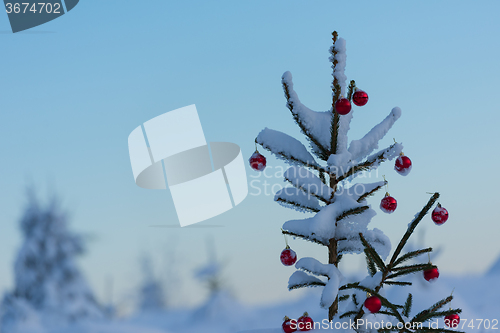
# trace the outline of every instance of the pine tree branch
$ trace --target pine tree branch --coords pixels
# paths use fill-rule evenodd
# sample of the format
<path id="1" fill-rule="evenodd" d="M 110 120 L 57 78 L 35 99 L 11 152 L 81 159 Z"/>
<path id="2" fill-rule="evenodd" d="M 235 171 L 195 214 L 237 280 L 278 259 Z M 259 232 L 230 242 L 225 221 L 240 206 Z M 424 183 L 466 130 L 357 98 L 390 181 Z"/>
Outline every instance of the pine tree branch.
<path id="1" fill-rule="evenodd" d="M 401 251 L 406 244 L 411 235 L 419 223 L 432 207 L 439 197 L 439 193 L 436 192 L 429 200 L 428 202 L 411 223 L 408 228 L 405 234 L 398 245 L 392 257 L 389 265 L 391 269 L 394 267 L 394 264 L 398 257 Z"/>
<path id="2" fill-rule="evenodd" d="M 411 282 L 401 281 L 388 281 L 386 280 L 382 283 L 389 285 L 407 286 L 413 285 L 412 284 Z"/>
<path id="3" fill-rule="evenodd" d="M 377 272 L 377 270 L 374 262 L 372 258 L 371 260 L 371 257 L 367 255 L 365 255 L 365 260 L 366 258 L 367 265 L 370 275 L 370 276 L 374 276 Z"/>
<path id="4" fill-rule="evenodd" d="M 286 99 L 287 99 L 287 106 L 291 112 L 294 120 L 301 130 L 303 134 L 307 136 L 310 141 L 318 148 L 319 152 L 319 157 L 325 161 L 328 159 L 329 155 L 328 149 L 324 147 L 314 135 L 314 134 L 310 132 L 302 121 L 297 113 L 293 112 L 294 106 L 292 99 L 291 101 L 290 89 L 288 85 L 285 81 L 282 81 L 282 84 Z"/>
<path id="5" fill-rule="evenodd" d="M 411 293 L 409 293 L 408 297 L 404 305 L 402 315 L 406 317 L 408 317 L 411 311 L 411 309 L 413 301 L 413 297 Z"/>
<path id="6" fill-rule="evenodd" d="M 322 182 L 326 185 L 327 185 L 326 179 L 325 172 L 319 172 L 319 177 Z"/>
<path id="7" fill-rule="evenodd" d="M 357 202 L 361 202 L 362 201 L 368 197 L 373 195 L 374 194 L 379 190 L 384 187 L 387 183 L 385 180 L 384 185 L 382 185 L 378 186 L 370 191 L 365 193 L 362 195 L 357 199 Z"/>
<path id="8" fill-rule="evenodd" d="M 334 79 L 332 85 L 332 111 L 333 115 L 332 120 L 330 131 L 331 138 L 330 149 L 330 154 L 336 154 L 337 150 L 338 136 L 338 132 L 340 120 L 340 116 L 335 110 L 335 105 L 336 101 L 340 98 L 341 92 L 341 88 L 338 81 L 337 77 L 333 74 L 332 75 Z M 338 61 L 336 58 L 337 52 L 335 49 L 335 44 L 338 38 L 338 34 L 335 30 L 332 34 L 333 45 L 331 48 L 331 52 L 332 68 L 334 72 Z"/>
<path id="9" fill-rule="evenodd" d="M 339 302 L 341 301 L 345 301 L 349 299 L 349 295 L 344 295 L 339 297 Z"/>
<path id="10" fill-rule="evenodd" d="M 359 236 L 362 243 L 365 248 L 365 254 L 371 258 L 377 266 L 381 272 L 386 272 L 387 268 L 384 262 L 373 247 L 372 247 L 364 237 L 362 233 L 359 233 Z"/>
<path id="11" fill-rule="evenodd" d="M 396 267 L 392 268 L 392 271 L 398 271 L 410 269 L 426 270 L 434 267 L 432 264 L 428 263 L 423 263 L 425 264 L 417 264 L 404 266 Z"/>
<path id="12" fill-rule="evenodd" d="M 348 170 L 342 175 L 337 178 L 338 183 L 339 182 L 362 171 L 366 171 L 370 170 L 370 168 L 376 164 L 386 160 L 385 154 L 389 152 L 391 150 L 397 145 L 395 144 L 394 144 L 380 152 L 375 156 L 363 162 L 352 167 Z"/>
<path id="13" fill-rule="evenodd" d="M 294 201 L 281 198 L 278 198 L 274 201 L 289 205 L 294 206 L 301 209 L 306 210 L 310 212 L 314 212 L 316 213 L 320 211 L 319 209 L 301 204 Z"/>
<path id="14" fill-rule="evenodd" d="M 331 174 L 326 169 L 322 167 L 314 161 L 316 164 L 309 163 L 308 161 L 305 161 L 293 156 L 289 156 L 281 152 L 274 150 L 268 145 L 263 141 L 257 139 L 256 137 L 255 142 L 273 154 L 286 161 L 290 164 L 294 164 L 314 169 L 320 173 L 324 173 Z"/>
<path id="15" fill-rule="evenodd" d="M 308 189 L 293 181 L 293 179 L 290 179 L 285 176 L 284 179 L 294 186 L 294 187 L 299 189 L 303 191 L 305 194 L 314 196 L 316 198 L 320 200 L 326 204 L 330 204 L 329 200 L 328 200 L 320 195 L 319 195 L 316 193 L 309 192 Z"/>
<path id="16" fill-rule="evenodd" d="M 355 306 L 359 306 L 359 303 L 358 302 L 355 294 L 352 294 L 353 304 L 354 302 Z"/>
<path id="17" fill-rule="evenodd" d="M 423 318 L 429 314 L 435 312 L 450 302 L 454 298 L 451 295 L 446 298 L 436 303 L 429 308 L 420 312 L 411 320 L 412 323 L 417 322 L 424 322 Z"/>
<path id="18" fill-rule="evenodd" d="M 378 314 L 383 314 L 395 317 L 396 319 L 397 317 L 394 313 L 387 311 L 379 310 L 377 313 Z"/>
<path id="19" fill-rule="evenodd" d="M 393 270 L 395 270 L 397 265 L 398 265 L 406 261 L 416 257 L 424 253 L 432 252 L 433 249 L 431 247 L 427 248 L 409 252 L 403 255 L 398 259 L 394 262 L 393 266 Z"/>
<path id="20" fill-rule="evenodd" d="M 350 311 L 346 312 L 344 314 L 340 315 L 339 319 L 346 318 L 344 317 L 352 316 L 357 314 L 357 311 Z"/>
<path id="21" fill-rule="evenodd" d="M 355 82 L 354 80 L 351 80 L 348 88 L 347 97 L 349 101 L 352 101 L 352 96 L 356 87 Z"/>
<path id="22" fill-rule="evenodd" d="M 295 284 L 291 286 L 287 287 L 289 291 L 297 289 L 309 287 L 313 287 L 326 286 L 326 283 L 323 282 L 313 281 L 309 282 L 300 284 Z"/>
<path id="23" fill-rule="evenodd" d="M 400 270 L 394 273 L 390 274 L 386 277 L 388 279 L 392 279 L 396 277 L 410 274 L 419 272 L 425 270 L 431 269 L 435 267 L 436 267 L 429 263 L 421 265 L 415 265 L 414 267 L 408 266 L 409 268 L 402 270 Z"/>
<path id="24" fill-rule="evenodd" d="M 338 222 L 350 216 L 356 215 L 360 214 L 369 209 L 369 207 L 367 206 L 360 206 L 362 207 L 357 207 L 343 212 L 342 214 L 337 217 L 336 221 Z"/>
<path id="25" fill-rule="evenodd" d="M 320 240 L 313 238 L 311 238 L 308 236 L 303 235 L 295 233 L 285 230 L 284 230 L 281 232 L 285 235 L 291 235 L 289 236 L 301 238 L 307 241 L 313 242 L 314 243 L 325 246 L 327 246 L 329 245 L 325 243 Z"/>
<path id="26" fill-rule="evenodd" d="M 423 318 L 422 319 L 423 321 L 427 321 L 434 318 L 440 318 L 445 317 L 449 315 L 461 313 L 461 309 L 457 309 L 452 309 L 444 311 L 437 311 L 429 314 Z"/>
<path id="27" fill-rule="evenodd" d="M 396 306 L 390 302 L 384 297 L 374 290 L 360 285 L 355 283 L 351 283 L 343 286 L 346 289 L 356 289 L 364 291 L 378 297 L 380 300 L 383 306 L 387 307 L 388 309 L 392 310 L 393 315 L 402 323 L 406 323 L 399 313 Z M 359 313 L 358 311 L 358 315 L 359 317 Z"/>

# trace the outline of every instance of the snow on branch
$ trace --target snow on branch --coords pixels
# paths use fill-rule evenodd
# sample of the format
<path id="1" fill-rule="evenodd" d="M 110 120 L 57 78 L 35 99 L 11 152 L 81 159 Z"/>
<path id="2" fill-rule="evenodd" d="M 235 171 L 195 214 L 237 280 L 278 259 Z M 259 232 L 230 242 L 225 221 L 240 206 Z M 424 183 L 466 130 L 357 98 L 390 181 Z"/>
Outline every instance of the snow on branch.
<path id="1" fill-rule="evenodd" d="M 357 183 L 345 190 L 346 192 L 351 194 L 356 201 L 361 202 L 369 196 L 373 195 L 375 192 L 384 187 L 387 183 L 386 181 L 379 181 L 381 182 L 369 183 Z"/>
<path id="2" fill-rule="evenodd" d="M 333 190 L 322 182 L 320 178 L 310 171 L 302 167 L 293 166 L 285 171 L 284 175 L 284 179 L 291 183 L 294 186 L 304 191 L 306 194 L 314 196 L 326 203 L 329 203 L 329 201 L 332 196 Z"/>
<path id="3" fill-rule="evenodd" d="M 282 228 L 284 233 L 298 237 L 327 246 L 329 245 L 329 240 L 336 237 L 336 223 L 340 217 L 344 215 L 348 212 L 364 206 L 349 196 L 338 196 L 335 202 L 324 207 L 313 217 L 299 220 L 291 220 L 284 223 Z M 347 220 L 352 221 L 353 219 L 366 217 L 371 215 L 372 210 L 368 210 L 360 213 L 356 216 L 352 216 Z M 366 215 L 368 211 L 370 215 Z"/>
<path id="4" fill-rule="evenodd" d="M 358 140 L 352 140 L 349 146 L 348 150 L 352 156 L 352 160 L 361 160 L 363 159 L 374 150 L 378 148 L 378 143 L 387 133 L 396 121 L 400 118 L 401 114 L 401 110 L 399 107 L 395 107 L 385 119 L 380 123 L 372 128 L 362 139 Z"/>
<path id="5" fill-rule="evenodd" d="M 334 264 L 329 264 L 331 267 L 330 277 L 326 285 L 323 290 L 320 302 L 320 306 L 327 309 L 334 303 L 336 298 L 337 298 L 339 289 L 340 283 L 343 277 L 340 272 Z"/>
<path id="6" fill-rule="evenodd" d="M 332 62 L 332 67 L 333 71 L 332 75 L 337 81 L 341 88 L 341 94 L 345 96 L 346 90 L 346 86 L 347 76 L 345 75 L 346 61 L 347 56 L 346 53 L 346 40 L 342 38 L 336 38 L 334 35 L 334 45 L 330 49 L 331 56 L 329 60 Z"/>
<path id="7" fill-rule="evenodd" d="M 336 274 L 337 269 L 334 265 L 330 264 L 323 264 L 314 258 L 309 257 L 305 257 L 300 259 L 295 265 L 296 268 L 307 272 L 315 275 L 328 277 L 332 276 Z"/>
<path id="8" fill-rule="evenodd" d="M 290 277 L 288 283 L 288 289 L 290 290 L 307 287 L 325 286 L 327 284 L 321 280 L 302 271 L 295 271 Z"/>
<path id="9" fill-rule="evenodd" d="M 297 94 L 293 89 L 292 74 L 288 71 L 282 75 L 282 83 L 286 99 L 287 99 L 287 105 L 293 116 L 295 121 L 303 132 L 309 139 L 314 152 L 320 157 L 325 160 L 328 159 L 330 142 L 330 127 L 332 115 L 331 111 L 319 112 L 311 110 L 301 103 Z"/>
<path id="10" fill-rule="evenodd" d="M 391 247 L 390 239 L 380 230 L 376 228 L 372 230 L 368 230 L 364 231 L 363 235 L 366 240 L 384 260 L 388 257 Z M 357 254 L 364 253 L 364 247 L 359 236 L 353 233 L 347 238 L 339 240 L 338 245 L 338 252 L 343 254 L 346 253 Z"/>
<path id="11" fill-rule="evenodd" d="M 309 195 L 305 193 L 301 190 L 293 187 L 285 187 L 278 191 L 275 195 L 274 200 L 284 206 L 295 209 L 299 211 L 306 212 L 320 212 L 321 207 L 317 198 L 313 196 Z"/>
<path id="12" fill-rule="evenodd" d="M 308 257 L 300 259 L 296 264 L 295 267 L 300 270 L 293 273 L 289 280 L 288 288 L 290 290 L 302 287 L 311 286 L 324 286 L 320 304 L 323 308 L 327 308 L 333 304 L 338 294 L 340 283 L 343 277 L 337 267 L 333 264 L 323 264 L 313 258 Z M 304 271 L 317 275 L 328 277 L 328 281 L 326 283 L 315 277 L 305 273 Z"/>
<path id="13" fill-rule="evenodd" d="M 309 166 L 319 166 L 312 155 L 307 150 L 305 146 L 298 140 L 282 132 L 266 128 L 265 127 L 258 135 L 255 141 L 263 147 L 280 158 L 291 164 L 294 163 Z"/>
<path id="14" fill-rule="evenodd" d="M 350 177 L 355 177 L 359 172 L 364 171 L 368 171 L 377 168 L 383 161 L 387 160 L 391 160 L 398 156 L 402 151 L 403 147 L 401 143 L 396 143 L 376 153 L 371 155 L 363 162 L 353 166 L 346 171 L 340 176 L 336 179 L 339 182 Z"/>

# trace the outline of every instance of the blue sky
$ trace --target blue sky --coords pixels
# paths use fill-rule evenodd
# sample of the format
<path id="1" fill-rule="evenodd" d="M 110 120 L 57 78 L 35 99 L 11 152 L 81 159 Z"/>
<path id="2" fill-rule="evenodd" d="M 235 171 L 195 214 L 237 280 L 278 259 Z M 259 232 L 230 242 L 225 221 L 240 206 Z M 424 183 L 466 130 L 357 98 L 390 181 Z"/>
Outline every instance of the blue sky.
<path id="1" fill-rule="evenodd" d="M 439 191 L 451 218 L 439 228 L 428 219 L 419 232 L 425 246 L 442 247 L 441 255 L 435 261 L 443 275 L 483 273 L 500 253 L 497 239 L 499 214 L 495 207 L 498 196 L 498 78 L 500 74 L 498 37 L 500 2 L 494 1 L 469 2 L 465 1 L 416 2 L 328 1 L 158 1 L 136 2 L 86 0 L 60 18 L 26 32 L 11 34 L 7 15 L 0 15 L 0 119 L 1 185 L 0 291 L 12 286 L 12 263 L 21 238 L 16 225 L 23 208 L 25 187 L 34 183 L 42 197 L 54 192 L 59 194 L 72 217 L 72 229 L 89 235 L 89 252 L 80 263 L 99 298 L 106 300 L 106 282 L 113 280 L 115 303 L 126 306 L 140 278 L 139 258 L 144 252 L 153 256 L 159 276 L 172 276 L 165 267 L 170 266 L 182 285 L 170 291 L 173 305 L 194 305 L 205 297 L 204 287 L 191 278 L 193 270 L 207 260 L 206 239 L 214 239 L 218 256 L 226 262 L 226 280 L 241 300 L 251 303 L 273 302 L 301 295 L 286 290 L 287 279 L 294 269 L 283 267 L 277 259 L 285 244 L 279 229 L 284 221 L 307 216 L 278 206 L 269 195 L 250 196 L 236 208 L 199 225 L 222 225 L 214 228 L 157 228 L 150 225 L 179 223 L 168 191 L 143 190 L 135 185 L 128 156 L 127 137 L 136 126 L 160 114 L 195 103 L 208 141 L 237 142 L 246 158 L 253 152 L 255 135 L 265 126 L 301 137 L 286 107 L 279 79 L 285 70 L 292 71 L 296 90 L 304 103 L 314 110 L 328 110 L 331 102 L 331 72 L 328 54 L 333 29 L 347 40 L 347 76 L 371 96 L 368 105 L 356 110 L 349 137 L 356 140 L 388 114 L 397 105 L 404 113 L 380 146 L 390 145 L 393 137 L 402 143 L 414 166 L 408 178 L 394 173 L 392 161 L 381 167 L 377 175 L 389 178 L 391 194 L 398 199 L 398 211 L 390 216 L 379 212 L 370 226 L 382 228 L 395 244 L 415 213 L 428 201 L 428 192 Z M 299 255 L 327 259 L 326 249 L 298 240 L 289 241 Z M 343 269 L 349 273 L 362 267 L 362 258 L 344 259 Z M 267 154 L 269 167 L 278 169 L 284 165 Z M 376 208 L 383 192 L 370 200 Z M 249 181 L 258 174 L 248 168 Z M 268 181 L 282 185 L 281 178 Z"/>

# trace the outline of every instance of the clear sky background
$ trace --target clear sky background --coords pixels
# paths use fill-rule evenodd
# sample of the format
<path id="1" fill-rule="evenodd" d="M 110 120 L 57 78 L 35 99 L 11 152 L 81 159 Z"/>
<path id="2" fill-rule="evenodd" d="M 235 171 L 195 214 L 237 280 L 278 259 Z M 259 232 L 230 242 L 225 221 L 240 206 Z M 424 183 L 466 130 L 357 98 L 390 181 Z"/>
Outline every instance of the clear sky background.
<path id="1" fill-rule="evenodd" d="M 192 278 L 193 270 L 207 261 L 207 239 L 214 240 L 218 257 L 226 263 L 224 275 L 228 285 L 244 303 L 275 302 L 300 296 L 301 291 L 287 292 L 286 285 L 293 268 L 282 267 L 278 257 L 285 244 L 279 228 L 285 220 L 309 217 L 275 204 L 269 189 L 268 196 L 251 187 L 249 197 L 235 209 L 190 228 L 150 227 L 154 225 L 177 225 L 178 221 L 169 192 L 140 189 L 134 183 L 127 148 L 127 136 L 138 125 L 162 113 L 195 103 L 208 141 L 237 142 L 247 159 L 254 150 L 254 138 L 263 127 L 270 127 L 301 138 L 286 106 L 279 78 L 290 69 L 299 96 L 306 105 L 315 110 L 328 110 L 331 103 L 331 72 L 328 54 L 333 29 L 347 40 L 347 76 L 371 96 L 366 107 L 356 108 L 349 139 L 360 138 L 398 105 L 404 114 L 379 147 L 391 145 L 393 137 L 403 143 L 414 168 L 405 178 L 395 173 L 391 161 L 370 176 L 377 181 L 385 174 L 390 183 L 390 192 L 398 201 L 398 210 L 390 216 L 377 209 L 383 191 L 369 201 L 378 212 L 370 226 L 383 229 L 395 245 L 415 213 L 429 200 L 427 192 L 440 191 L 442 204 L 451 212 L 447 223 L 438 227 L 427 217 L 416 236 L 425 245 L 443 249 L 435 261 L 442 275 L 484 273 L 500 253 L 499 237 L 498 184 L 499 64 L 500 2 L 496 1 L 344 1 L 112 1 L 84 0 L 71 12 L 49 23 L 12 35 L 6 14 L 0 14 L 0 291 L 12 287 L 12 264 L 21 240 L 17 225 L 25 202 L 25 187 L 35 185 L 42 198 L 56 192 L 71 215 L 71 229 L 89 235 L 88 254 L 79 262 L 100 300 L 107 301 L 112 280 L 113 302 L 123 307 L 130 303 L 141 276 L 140 257 L 145 254 L 152 256 L 157 274 L 171 283 L 168 289 L 172 306 L 194 306 L 206 297 L 205 287 Z M 327 259 L 326 249 L 300 240 L 289 241 L 299 255 Z M 345 257 L 341 267 L 347 273 L 363 269 L 363 257 Z M 280 171 L 283 165 L 267 153 L 269 171 Z M 283 180 L 273 177 L 266 179 L 278 189 Z M 260 175 L 247 166 L 249 181 Z"/>

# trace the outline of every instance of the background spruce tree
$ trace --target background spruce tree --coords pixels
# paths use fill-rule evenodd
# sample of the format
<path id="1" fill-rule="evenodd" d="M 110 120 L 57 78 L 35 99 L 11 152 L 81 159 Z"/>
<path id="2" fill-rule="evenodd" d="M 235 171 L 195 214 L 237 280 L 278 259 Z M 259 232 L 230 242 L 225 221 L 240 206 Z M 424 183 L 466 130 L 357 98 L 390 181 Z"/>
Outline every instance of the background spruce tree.
<path id="1" fill-rule="evenodd" d="M 40 204 L 32 191 L 28 196 L 28 204 L 19 223 L 23 238 L 22 244 L 15 260 L 14 269 L 14 289 L 5 295 L 2 302 L 2 315 L 0 319 L 1 332 L 8 331 L 9 327 L 35 316 L 54 322 L 60 320 L 69 322 L 84 319 L 103 317 L 103 310 L 96 300 L 84 277 L 77 266 L 76 259 L 85 253 L 84 239 L 79 235 L 73 233 L 68 230 L 68 219 L 66 215 L 60 208 L 55 199 L 45 206 Z"/>
<path id="2" fill-rule="evenodd" d="M 384 297 L 383 288 L 387 285 L 406 286 L 412 283 L 400 279 L 409 274 L 431 270 L 435 268 L 430 262 L 408 264 L 409 260 L 430 252 L 432 248 L 417 249 L 403 254 L 403 249 L 417 226 L 438 200 L 440 194 L 434 193 L 421 211 L 417 213 L 387 263 L 391 248 L 390 240 L 380 229 L 368 229 L 369 223 L 376 213 L 369 205 L 367 199 L 386 185 L 386 181 L 352 184 L 352 180 L 364 172 L 376 169 L 382 162 L 396 158 L 402 164 L 402 145 L 396 142 L 388 147 L 377 151 L 379 142 L 401 115 L 401 110 L 396 106 L 384 120 L 374 127 L 361 139 L 351 141 L 349 145 L 347 135 L 353 115 L 350 102 L 360 105 L 366 104 L 368 96 L 357 88 L 354 80 L 347 87 L 347 79 L 344 73 L 346 62 L 346 41 L 333 32 L 333 45 L 330 50 L 333 75 L 331 110 L 324 112 L 313 111 L 302 104 L 293 88 L 291 72 L 285 72 L 282 77 L 282 84 L 288 107 L 296 123 L 310 144 L 310 151 L 298 140 L 284 133 L 266 128 L 259 133 L 255 142 L 292 166 L 284 174 L 284 179 L 293 186 L 284 188 L 275 194 L 275 202 L 300 211 L 316 213 L 314 217 L 284 222 L 281 233 L 312 242 L 325 247 L 328 253 L 328 263 L 323 263 L 314 258 L 301 258 L 294 266 L 298 269 L 290 277 L 288 284 L 289 290 L 306 287 L 323 287 L 320 305 L 328 310 L 327 319 L 334 320 L 360 319 L 364 317 L 368 298 L 377 298 L 382 307 L 375 312 L 391 317 L 394 323 L 420 323 L 460 313 L 460 309 L 443 310 L 444 306 L 451 302 L 452 296 L 441 300 L 410 318 L 412 301 L 412 294 L 408 295 L 405 304 L 397 304 Z M 365 253 L 369 275 L 362 281 L 342 285 L 342 275 L 337 266 L 346 254 L 356 254 Z M 265 166 L 265 159 L 257 151 L 250 160 L 252 167 L 258 170 Z M 432 329 L 425 326 L 412 331 L 447 332 L 447 328 Z M 411 162 L 398 172 L 406 176 L 411 168 Z M 365 100 L 352 100 L 357 91 Z M 338 304 L 343 302 L 347 302 L 340 313 Z M 411 331 L 405 328 L 401 329 L 394 327 L 393 331 Z"/>

